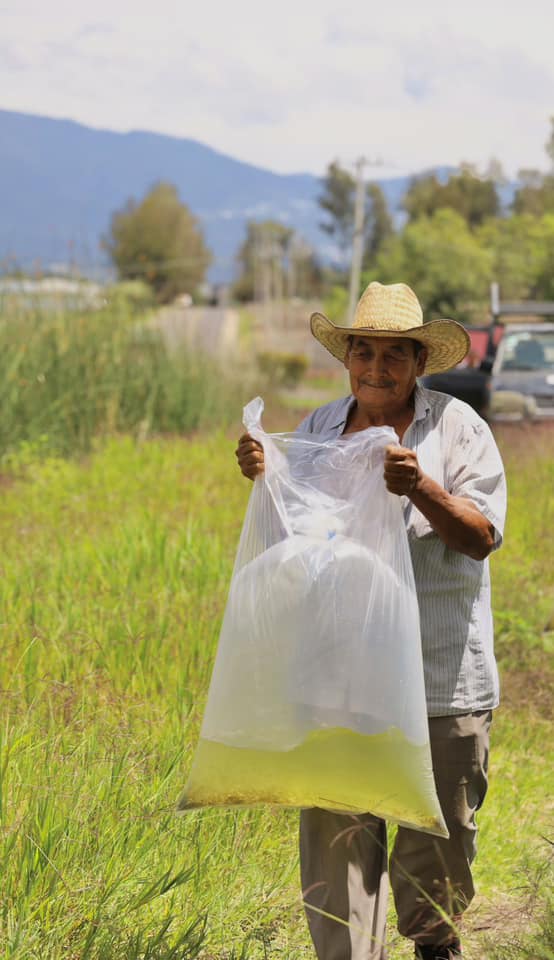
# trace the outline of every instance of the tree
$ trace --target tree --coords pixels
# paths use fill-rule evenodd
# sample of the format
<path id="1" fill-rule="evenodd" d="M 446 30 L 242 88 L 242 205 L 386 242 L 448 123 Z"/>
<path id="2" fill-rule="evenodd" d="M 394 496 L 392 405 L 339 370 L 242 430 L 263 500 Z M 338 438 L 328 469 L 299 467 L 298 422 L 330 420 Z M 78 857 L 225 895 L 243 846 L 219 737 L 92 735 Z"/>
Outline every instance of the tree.
<path id="1" fill-rule="evenodd" d="M 541 171 L 534 169 L 523 169 L 518 172 L 519 186 L 515 194 L 512 206 L 513 212 L 517 215 L 523 215 L 528 214 L 539 218 L 548 212 L 554 212 L 554 175 L 550 174 L 544 175 Z"/>
<path id="2" fill-rule="evenodd" d="M 374 269 L 364 275 L 364 285 L 374 278 L 384 282 L 397 282 L 401 280 L 412 286 L 421 302 L 426 318 L 452 317 L 461 321 L 471 322 L 479 312 L 487 306 L 493 259 L 491 252 L 481 245 L 463 217 L 454 210 L 440 209 L 431 217 L 422 217 L 407 225 L 401 233 L 389 238 L 378 255 Z"/>
<path id="3" fill-rule="evenodd" d="M 140 202 L 130 199 L 122 210 L 115 212 L 111 219 L 109 235 L 102 240 L 102 246 L 108 251 L 121 279 L 144 279 L 151 285 L 159 302 L 168 302 L 180 293 L 193 291 L 203 279 L 212 256 L 205 245 L 202 233 L 197 221 L 186 206 L 180 201 L 176 187 L 169 183 L 161 182 L 150 189 Z"/>
<path id="4" fill-rule="evenodd" d="M 439 200 L 441 184 L 436 174 L 432 173 L 412 178 L 402 201 L 402 206 L 407 213 L 410 223 L 422 217 L 431 217 L 440 205 Z"/>
<path id="5" fill-rule="evenodd" d="M 349 254 L 352 244 L 356 182 L 352 174 L 342 168 L 336 160 L 328 166 L 326 175 L 322 182 L 323 192 L 318 198 L 318 204 L 328 215 L 329 219 L 320 224 L 321 228 L 336 240 L 343 255 Z"/>
<path id="6" fill-rule="evenodd" d="M 366 237 L 363 264 L 364 268 L 371 266 L 383 245 L 393 233 L 393 223 L 388 208 L 384 193 L 377 183 L 370 183 L 367 187 L 367 194 L 369 202 L 366 217 Z"/>
<path id="7" fill-rule="evenodd" d="M 323 269 L 312 247 L 297 234 L 293 234 L 287 246 L 287 287 L 290 297 L 311 298 L 320 296 L 324 281 Z"/>
<path id="8" fill-rule="evenodd" d="M 495 183 L 492 179 L 481 178 L 470 172 L 462 171 L 459 175 L 450 177 L 444 188 L 445 205 L 459 212 L 471 227 L 476 227 L 487 219 L 497 217 L 500 211 L 500 205 Z"/>
<path id="9" fill-rule="evenodd" d="M 350 258 L 353 238 L 356 181 L 353 175 L 342 167 L 335 161 L 329 165 L 323 184 L 323 191 L 318 200 L 319 205 L 328 214 L 328 219 L 319 225 L 324 231 L 335 238 L 344 259 Z M 380 248 L 386 239 L 394 230 L 384 193 L 378 184 L 374 182 L 367 185 L 364 215 L 364 242 L 363 265 L 367 268 L 374 260 Z"/>
<path id="10" fill-rule="evenodd" d="M 515 214 L 530 214 L 537 217 L 541 217 L 546 213 L 554 213 L 554 117 L 550 117 L 551 130 L 549 139 L 545 145 L 546 152 L 549 158 L 551 168 L 547 175 L 536 169 L 523 169 L 518 172 L 519 187 L 515 195 L 512 208 Z"/>
<path id="11" fill-rule="evenodd" d="M 277 221 L 250 221 L 247 225 L 245 238 L 239 250 L 237 258 L 240 274 L 233 287 L 234 296 L 241 301 L 266 301 L 272 299 L 280 300 L 285 296 L 311 297 L 319 294 L 322 281 L 322 271 L 312 248 L 290 228 Z"/>
<path id="12" fill-rule="evenodd" d="M 508 183 L 508 179 L 500 161 L 496 157 L 492 156 L 489 161 L 484 174 L 484 179 L 491 181 L 495 184 L 497 188 L 504 186 Z"/>
<path id="13" fill-rule="evenodd" d="M 239 250 L 237 257 L 240 271 L 240 275 L 234 286 L 234 295 L 240 300 L 246 301 L 251 300 L 262 301 L 274 298 L 281 299 L 284 294 L 284 261 L 293 231 L 278 221 L 269 220 L 265 221 L 249 221 L 246 226 L 246 236 Z"/>
<path id="14" fill-rule="evenodd" d="M 554 214 L 547 214 L 541 217 L 526 213 L 491 221 L 483 226 L 478 233 L 478 239 L 482 247 L 490 252 L 493 260 L 493 276 L 499 283 L 503 299 L 517 300 L 536 299 L 554 300 Z"/>
<path id="15" fill-rule="evenodd" d="M 480 177 L 470 164 L 462 164 L 459 172 L 450 176 L 446 183 L 441 183 L 435 173 L 416 178 L 412 181 L 402 203 L 412 222 L 419 218 L 432 216 L 438 210 L 448 208 L 457 211 L 472 228 L 477 226 L 489 218 L 499 216 L 499 200 L 494 180 L 490 176 Z"/>

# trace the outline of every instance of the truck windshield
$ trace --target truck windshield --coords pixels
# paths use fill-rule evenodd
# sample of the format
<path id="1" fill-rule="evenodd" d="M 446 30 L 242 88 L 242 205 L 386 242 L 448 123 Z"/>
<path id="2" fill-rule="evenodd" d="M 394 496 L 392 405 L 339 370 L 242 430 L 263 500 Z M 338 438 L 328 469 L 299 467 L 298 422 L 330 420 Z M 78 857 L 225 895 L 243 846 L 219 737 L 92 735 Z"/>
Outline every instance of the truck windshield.
<path id="1" fill-rule="evenodd" d="M 501 370 L 554 370 L 554 330 L 541 332 L 528 331 L 522 332 L 506 333 L 503 339 Z"/>

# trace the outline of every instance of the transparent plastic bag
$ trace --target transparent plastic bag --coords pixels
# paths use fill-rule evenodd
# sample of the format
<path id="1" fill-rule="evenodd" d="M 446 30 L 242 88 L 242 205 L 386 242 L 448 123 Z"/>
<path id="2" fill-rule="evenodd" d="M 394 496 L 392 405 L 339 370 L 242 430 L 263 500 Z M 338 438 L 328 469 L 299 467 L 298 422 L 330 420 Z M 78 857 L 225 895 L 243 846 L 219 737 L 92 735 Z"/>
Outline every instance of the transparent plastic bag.
<path id="1" fill-rule="evenodd" d="M 315 806 L 346 812 L 371 812 L 406 826 L 448 836 L 435 790 L 429 745 L 417 601 L 401 500 L 386 490 L 383 477 L 384 448 L 399 441 L 392 428 L 374 428 L 334 439 L 312 434 L 266 434 L 261 427 L 262 401 L 259 397 L 244 408 L 244 425 L 264 447 L 265 473 L 255 480 L 241 534 L 200 736 L 189 778 L 178 807 L 183 810 L 200 806 L 270 803 L 304 807 Z"/>

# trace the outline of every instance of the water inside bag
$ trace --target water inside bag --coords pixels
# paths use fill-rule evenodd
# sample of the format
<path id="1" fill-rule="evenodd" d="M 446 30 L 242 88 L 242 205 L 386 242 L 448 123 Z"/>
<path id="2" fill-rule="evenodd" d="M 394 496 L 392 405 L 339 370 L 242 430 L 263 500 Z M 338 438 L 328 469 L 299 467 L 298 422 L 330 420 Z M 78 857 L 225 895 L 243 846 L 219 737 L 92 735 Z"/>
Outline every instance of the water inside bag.
<path id="1" fill-rule="evenodd" d="M 375 735 L 364 735 L 342 728 L 313 730 L 300 745 L 285 751 L 267 751 L 234 747 L 208 740 L 200 739 L 186 790 L 179 804 L 180 811 L 210 805 L 232 806 L 237 805 L 254 806 L 265 803 L 295 807 L 310 806 L 321 807 L 345 813 L 364 813 L 368 811 L 398 823 L 442 836 L 447 835 L 441 818 L 437 814 L 432 775 L 421 776 L 427 758 L 425 747 L 411 744 L 398 729 Z"/>

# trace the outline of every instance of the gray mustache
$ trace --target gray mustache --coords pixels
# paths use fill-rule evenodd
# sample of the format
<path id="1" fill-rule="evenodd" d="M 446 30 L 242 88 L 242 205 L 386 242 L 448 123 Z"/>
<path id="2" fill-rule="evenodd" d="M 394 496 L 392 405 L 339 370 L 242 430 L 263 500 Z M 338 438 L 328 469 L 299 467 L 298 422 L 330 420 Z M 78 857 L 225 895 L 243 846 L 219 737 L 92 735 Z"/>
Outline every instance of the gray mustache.
<path id="1" fill-rule="evenodd" d="M 365 385 L 376 388 L 389 387 L 393 386 L 393 382 L 389 381 L 382 382 L 376 383 L 365 381 L 360 381 Z"/>

